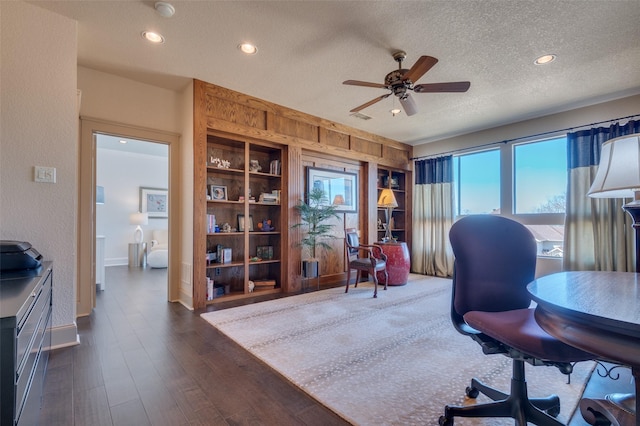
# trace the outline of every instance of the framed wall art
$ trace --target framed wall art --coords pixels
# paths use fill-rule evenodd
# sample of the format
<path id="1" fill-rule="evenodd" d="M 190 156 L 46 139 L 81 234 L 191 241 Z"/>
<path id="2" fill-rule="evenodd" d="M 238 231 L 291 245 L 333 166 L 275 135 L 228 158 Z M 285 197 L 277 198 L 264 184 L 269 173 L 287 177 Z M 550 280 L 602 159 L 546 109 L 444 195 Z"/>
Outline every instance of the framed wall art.
<path id="1" fill-rule="evenodd" d="M 355 213 L 358 209 L 357 173 L 353 173 L 312 167 L 307 167 L 307 191 L 317 188 L 322 189 L 325 195 L 323 199 L 323 204 L 332 204 L 336 206 L 336 210 L 340 212 Z"/>
<path id="2" fill-rule="evenodd" d="M 160 188 L 152 188 L 140 187 L 140 195 L 139 208 L 141 213 L 147 213 L 149 218 L 168 218 L 168 190 Z"/>

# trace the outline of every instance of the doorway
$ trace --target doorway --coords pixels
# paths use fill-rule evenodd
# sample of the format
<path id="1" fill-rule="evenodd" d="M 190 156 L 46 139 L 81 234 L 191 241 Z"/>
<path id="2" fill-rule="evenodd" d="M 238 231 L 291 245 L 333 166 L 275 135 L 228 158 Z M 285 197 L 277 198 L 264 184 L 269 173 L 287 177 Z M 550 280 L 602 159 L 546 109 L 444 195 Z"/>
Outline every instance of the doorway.
<path id="1" fill-rule="evenodd" d="M 178 268 L 174 266 L 179 258 L 178 246 L 171 241 L 179 241 L 178 230 L 178 207 L 173 200 L 179 181 L 179 151 L 178 147 L 179 135 L 176 134 L 93 119 L 81 118 L 80 166 L 78 208 L 78 240 L 76 300 L 76 316 L 85 316 L 91 314 L 96 302 L 96 276 L 96 235 L 101 235 L 107 228 L 114 232 L 114 244 L 118 241 L 122 244 L 122 238 L 133 240 L 135 226 L 130 225 L 129 215 L 140 209 L 140 185 L 136 184 L 136 189 L 124 195 L 111 191 L 102 185 L 104 189 L 104 205 L 96 204 L 97 191 L 98 138 L 110 136 L 119 144 L 119 140 L 136 141 L 143 147 L 157 147 L 161 144 L 167 152 L 166 169 L 168 176 L 166 189 L 168 204 L 165 222 L 169 237 L 167 256 L 167 301 L 174 301 L 178 299 L 179 285 Z M 111 203 L 122 203 L 122 210 L 116 224 L 99 224 L 97 218 L 99 210 Z M 105 235 L 104 259 L 112 264 L 122 263 L 126 259 L 128 264 L 128 241 L 125 246 L 127 253 L 107 251 L 109 235 Z M 133 165 L 126 165 L 119 161 L 112 166 L 120 173 L 125 168 L 136 168 L 135 158 L 140 161 L 140 156 L 129 154 L 129 161 L 134 161 Z M 151 226 L 160 226 L 155 217 Z M 147 225 L 149 234 L 153 229 Z M 144 239 L 150 241 L 151 234 Z M 97 225 L 102 227 L 99 231 Z"/>
<path id="2" fill-rule="evenodd" d="M 168 227 L 169 145 L 119 136 L 97 133 L 95 137 L 96 143 L 96 216 L 95 224 L 96 236 L 96 278 L 97 292 L 109 289 L 105 271 L 111 267 L 130 268 L 130 272 L 138 274 L 146 270 L 168 268 Z M 148 196 L 157 203 L 147 203 Z M 154 274 L 162 278 L 167 274 Z"/>

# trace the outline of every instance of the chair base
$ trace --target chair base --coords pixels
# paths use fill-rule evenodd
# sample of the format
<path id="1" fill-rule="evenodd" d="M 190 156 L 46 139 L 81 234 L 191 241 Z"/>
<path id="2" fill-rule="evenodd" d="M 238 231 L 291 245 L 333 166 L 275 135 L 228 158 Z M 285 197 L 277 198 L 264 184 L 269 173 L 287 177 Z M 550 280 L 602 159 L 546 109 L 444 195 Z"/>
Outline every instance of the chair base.
<path id="1" fill-rule="evenodd" d="M 378 270 L 372 274 L 374 283 L 374 293 L 373 298 L 377 298 L 378 283 L 377 274 Z M 346 285 L 345 289 L 345 293 L 348 293 L 350 282 L 351 273 L 351 269 L 349 269 L 347 275 Z M 356 278 L 354 287 L 357 287 L 360 281 L 361 277 L 361 271 L 357 270 Z M 387 290 L 388 286 L 388 276 L 386 270 L 384 271 L 385 277 L 385 281 L 384 290 Z"/>
<path id="2" fill-rule="evenodd" d="M 469 406 L 445 406 L 445 415 L 440 417 L 439 426 L 453 426 L 455 417 L 475 417 L 514 418 L 516 426 L 526 426 L 528 422 L 541 426 L 563 426 L 563 424 L 554 418 L 560 411 L 560 401 L 558 396 L 554 395 L 544 398 L 528 398 L 527 387 L 525 377 L 525 366 L 523 360 L 513 359 L 513 372 L 511 380 L 511 389 L 509 395 L 488 386 L 473 378 L 470 386 L 467 390 L 467 395 L 473 398 L 477 397 L 479 391 L 494 401 L 489 403 Z"/>

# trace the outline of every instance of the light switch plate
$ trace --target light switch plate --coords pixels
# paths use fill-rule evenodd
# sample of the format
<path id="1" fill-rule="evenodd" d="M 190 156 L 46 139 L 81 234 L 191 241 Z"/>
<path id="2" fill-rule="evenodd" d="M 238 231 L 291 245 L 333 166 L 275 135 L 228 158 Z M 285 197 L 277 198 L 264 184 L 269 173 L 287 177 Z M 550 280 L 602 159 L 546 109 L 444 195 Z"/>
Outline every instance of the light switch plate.
<path id="1" fill-rule="evenodd" d="M 44 183 L 56 183 L 56 167 L 52 167 L 34 166 L 34 181 Z"/>

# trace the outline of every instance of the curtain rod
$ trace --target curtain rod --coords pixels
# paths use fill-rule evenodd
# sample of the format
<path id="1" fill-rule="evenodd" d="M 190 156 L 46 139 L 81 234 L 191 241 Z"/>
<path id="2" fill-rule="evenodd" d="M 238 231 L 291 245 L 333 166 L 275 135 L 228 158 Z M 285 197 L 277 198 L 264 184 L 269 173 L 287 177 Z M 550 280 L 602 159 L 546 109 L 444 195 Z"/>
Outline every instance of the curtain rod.
<path id="1" fill-rule="evenodd" d="M 410 158 L 410 160 L 417 160 L 441 156 L 447 155 L 470 150 L 508 143 L 520 140 L 534 138 L 551 134 L 555 134 L 559 132 L 566 132 L 586 127 L 590 127 L 606 123 L 610 123 L 621 120 L 634 118 L 635 117 L 640 117 L 640 114 L 636 114 L 629 116 L 606 120 L 598 122 L 551 131 L 544 132 L 532 135 L 515 138 L 496 142 L 492 142 L 480 145 L 448 151 L 436 154 L 432 154 Z"/>

